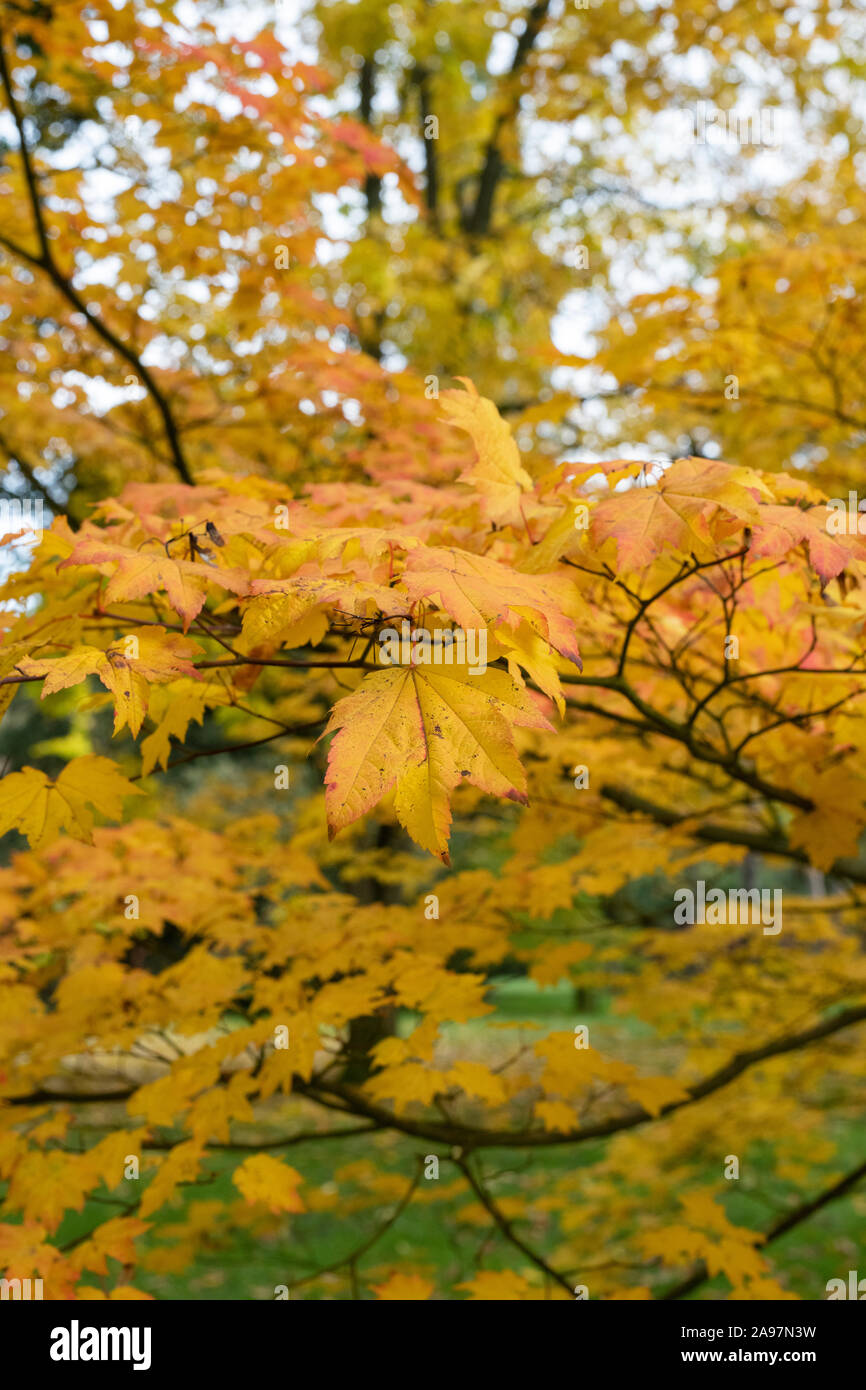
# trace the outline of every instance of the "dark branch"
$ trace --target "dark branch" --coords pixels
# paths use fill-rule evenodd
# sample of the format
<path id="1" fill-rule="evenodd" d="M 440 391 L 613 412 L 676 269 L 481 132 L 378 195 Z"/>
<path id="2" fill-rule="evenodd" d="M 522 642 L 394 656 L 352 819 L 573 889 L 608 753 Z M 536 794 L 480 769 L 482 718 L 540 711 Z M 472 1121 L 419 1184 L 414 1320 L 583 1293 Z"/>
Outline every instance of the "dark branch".
<path id="1" fill-rule="evenodd" d="M 478 177 L 475 202 L 464 219 L 464 229 L 473 236 L 485 235 L 489 229 L 496 190 L 503 174 L 504 164 L 499 144 L 505 126 L 516 117 L 519 107 L 519 92 L 515 90 L 506 112 L 499 113 L 486 148 L 484 163 Z M 506 80 L 512 83 L 521 71 L 534 45 L 548 14 L 551 0 L 536 0 L 526 18 Z"/>
<path id="2" fill-rule="evenodd" d="M 866 1162 L 863 1162 L 841 1179 L 816 1197 L 804 1203 L 782 1217 L 756 1245 L 756 1249 L 763 1249 L 799 1225 L 828 1204 L 848 1194 L 866 1175 Z M 685 1296 L 710 1278 L 705 1262 L 700 1261 L 688 1276 L 659 1297 L 662 1301 L 679 1299 Z"/>
<path id="3" fill-rule="evenodd" d="M 120 339 L 88 306 L 56 263 L 44 219 L 36 177 L 28 148 L 23 119 L 15 95 L 0 33 L 0 77 L 18 134 L 22 161 L 40 249 L 39 257 L 23 252 L 4 239 L 3 244 L 15 254 L 22 254 L 29 263 L 42 269 L 71 306 L 83 316 L 99 337 L 133 368 L 148 390 L 161 416 L 174 467 L 184 482 L 190 485 L 195 484 L 183 452 L 177 427 L 166 399 L 151 373 L 133 349 Z"/>

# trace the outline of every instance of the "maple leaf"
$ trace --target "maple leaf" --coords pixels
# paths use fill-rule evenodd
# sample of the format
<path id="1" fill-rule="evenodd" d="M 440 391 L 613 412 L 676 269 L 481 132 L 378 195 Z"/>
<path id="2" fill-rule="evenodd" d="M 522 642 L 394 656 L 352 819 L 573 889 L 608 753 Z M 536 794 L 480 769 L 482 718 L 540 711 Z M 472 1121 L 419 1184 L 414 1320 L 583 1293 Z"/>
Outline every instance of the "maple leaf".
<path id="1" fill-rule="evenodd" d="M 425 599 L 436 601 L 464 630 L 505 625 L 516 631 L 526 622 L 555 650 L 581 668 L 574 621 L 562 608 L 569 589 L 561 576 L 520 574 L 489 558 L 446 548 L 420 547 L 409 554 L 401 581 L 413 602 Z"/>
<path id="2" fill-rule="evenodd" d="M 115 704 L 114 735 L 128 723 L 133 738 L 138 735 L 148 707 L 148 682 L 170 682 L 183 675 L 198 679 L 198 675 L 189 659 L 203 650 L 198 644 L 156 626 L 136 629 L 104 650 L 86 646 L 78 647 L 64 657 L 37 660 L 26 658 L 18 663 L 18 668 L 24 675 L 45 676 L 41 698 L 83 681 L 91 674 L 96 674 L 104 686 L 113 693 Z"/>
<path id="3" fill-rule="evenodd" d="M 115 1184 L 117 1172 L 122 1171 L 127 1153 L 138 1152 L 145 1143 L 148 1136 L 146 1129 L 131 1130 L 118 1130 L 108 1134 L 87 1151 L 87 1164 L 93 1176 L 94 1182 L 103 1181 L 108 1188 L 112 1188 Z M 104 995 L 109 991 L 103 990 Z"/>
<path id="4" fill-rule="evenodd" d="M 171 1126 L 178 1113 L 185 1110 L 194 1096 L 199 1093 L 210 1078 L 204 1070 L 198 1074 L 196 1070 L 189 1068 L 183 1070 L 176 1068 L 169 1074 L 147 1084 L 138 1086 L 134 1099 L 134 1113 L 143 1117 L 149 1125 Z M 133 1105 L 132 1099 L 128 1104 Z"/>
<path id="5" fill-rule="evenodd" d="M 440 401 L 450 421 L 470 434 L 477 451 L 476 462 L 460 474 L 460 480 L 473 486 L 483 499 L 486 514 L 495 525 L 521 525 L 520 494 L 532 489 L 532 479 L 520 463 L 519 451 L 507 425 L 502 419 L 493 402 L 479 396 L 472 382 L 459 376 L 467 391 L 446 391 L 441 394 Z"/>
<path id="6" fill-rule="evenodd" d="M 673 463 L 655 484 L 645 487 L 634 487 L 601 500 L 594 506 L 589 533 L 594 543 L 599 544 L 610 538 L 615 540 L 620 568 L 629 573 L 646 568 L 666 546 L 687 554 L 697 550 L 700 554 L 713 545 L 719 529 L 737 522 L 749 524 L 759 517 L 757 498 L 772 496 L 760 477 L 749 470 L 735 468 L 725 463 L 697 458 L 684 458 Z"/>
<path id="7" fill-rule="evenodd" d="M 541 985 L 556 985 L 564 978 L 568 978 L 570 967 L 580 962 L 592 953 L 592 949 L 586 942 L 575 942 L 557 946 L 552 946 L 545 951 L 543 957 L 533 964 L 530 970 L 530 977 Z"/>
<path id="8" fill-rule="evenodd" d="M 535 1103 L 534 1112 L 543 1123 L 546 1130 L 567 1133 L 578 1127 L 578 1117 L 575 1109 L 564 1101 L 546 1100 L 540 1100 Z"/>
<path id="9" fill-rule="evenodd" d="M 214 695 L 213 687 L 177 680 L 172 682 L 171 690 L 157 697 L 159 712 L 155 712 L 153 699 L 148 702 L 152 720 L 156 723 L 156 728 L 141 741 L 142 775 L 147 777 L 157 764 L 166 769 L 170 757 L 172 738 L 183 740 L 192 721 L 201 724 L 207 705 L 222 702 L 222 696 Z"/>
<path id="10" fill-rule="evenodd" d="M 190 1140 L 177 1144 L 161 1163 L 156 1174 L 149 1184 L 142 1197 L 139 1208 L 139 1216 L 146 1217 L 157 1211 L 171 1199 L 179 1183 L 192 1181 L 197 1177 L 203 1152 L 203 1145 L 200 1141 Z"/>
<path id="11" fill-rule="evenodd" d="M 338 731 L 329 751 L 326 797 L 330 836 L 350 824 L 396 787 L 396 814 L 417 843 L 447 861 L 451 790 L 463 780 L 491 794 L 526 802 L 526 781 L 514 747 L 510 726 L 550 730 L 548 721 L 503 671 L 489 670 L 474 677 L 466 667 L 414 667 L 376 672 L 366 677 L 357 691 L 336 704 L 323 736 Z"/>
<path id="12" fill-rule="evenodd" d="M 28 766 L 19 772 L 8 774 L 0 782 L 0 835 L 15 828 L 35 847 L 54 839 L 62 829 L 77 838 L 91 844 L 95 811 L 111 819 L 121 819 L 125 797 L 141 794 L 141 790 L 126 779 L 111 760 L 100 756 L 89 755 L 75 760 L 64 768 L 54 782 L 41 771 Z"/>
<path id="13" fill-rule="evenodd" d="M 303 1180 L 302 1176 L 293 1168 L 265 1154 L 259 1154 L 246 1159 L 234 1172 L 232 1181 L 248 1203 L 264 1203 L 271 1212 L 301 1212 L 305 1210 L 304 1204 L 297 1190 Z"/>
<path id="14" fill-rule="evenodd" d="M 631 1098 L 644 1108 L 650 1115 L 657 1115 L 668 1105 L 679 1102 L 687 1098 L 689 1094 L 687 1087 L 673 1078 L 658 1076 L 654 1077 L 636 1077 L 626 1082 L 626 1088 Z"/>
<path id="15" fill-rule="evenodd" d="M 162 551 L 138 550 L 91 535 L 79 541 L 72 553 L 57 567 L 61 569 L 71 566 L 97 566 L 110 575 L 104 596 L 106 602 L 140 598 L 164 589 L 171 605 L 183 620 L 184 631 L 203 608 L 209 583 L 239 594 L 247 593 L 250 578 L 241 571 L 173 559 Z"/>
<path id="16" fill-rule="evenodd" d="M 15 1166 L 5 1199 L 10 1209 L 22 1211 L 25 1222 L 38 1220 L 52 1232 L 58 1227 L 66 1210 L 82 1211 L 86 1195 L 92 1184 L 85 1162 L 69 1163 L 69 1156 L 57 1149 L 44 1152 L 37 1150 L 29 1151 Z"/>
<path id="17" fill-rule="evenodd" d="M 130 1285 L 120 1285 L 107 1293 L 93 1286 L 80 1285 L 74 1294 L 75 1300 L 88 1301 L 153 1301 L 154 1296 L 136 1288 Z"/>
<path id="18" fill-rule="evenodd" d="M 594 1299 L 665 1298 L 664 1284 L 623 1288 L 623 1272 L 649 1258 L 725 1276 L 736 1300 L 824 1296 L 822 1282 L 785 1258 L 771 1278 L 760 1233 L 730 1223 L 706 1154 L 737 1147 L 790 1186 L 794 1222 L 839 1194 L 839 1124 L 857 1111 L 866 967 L 862 937 L 866 799 L 862 783 L 866 540 L 858 531 L 866 306 L 862 180 L 838 129 L 856 129 L 857 6 L 813 6 L 819 66 L 783 6 L 726 6 L 676 15 L 679 47 L 702 41 L 707 92 L 720 92 L 740 60 L 788 84 L 823 138 L 820 171 L 762 188 L 760 235 L 742 242 L 742 188 L 720 179 L 710 251 L 689 216 L 648 209 L 614 187 L 580 206 L 593 286 L 658 230 L 677 269 L 660 292 L 597 295 L 594 356 L 563 352 L 558 324 L 575 284 L 560 136 L 575 115 L 574 73 L 597 128 L 593 164 L 626 167 L 659 110 L 693 100 L 652 4 L 629 10 L 629 128 L 616 121 L 623 31 L 591 6 L 528 6 L 515 80 L 551 138 L 525 142 L 516 83 L 466 81 L 490 46 L 487 6 L 401 6 L 320 0 L 314 66 L 296 62 L 251 6 L 243 40 L 203 6 L 133 5 L 94 0 L 86 5 L 8 5 L 6 127 L 28 122 L 2 169 L 12 240 L 4 241 L 0 447 L 9 466 L 1 526 L 13 536 L 37 492 L 70 510 L 7 555 L 0 581 L 0 706 L 16 766 L 35 763 L 2 779 L 0 823 L 32 840 L 0 863 L 0 1167 L 14 1224 L 0 1224 L 0 1273 L 44 1276 L 49 1298 L 141 1299 L 130 1272 L 147 1221 L 106 1207 L 131 1154 L 145 1154 L 144 1216 L 213 1177 L 205 1145 L 231 1143 L 236 1122 L 266 1126 L 261 1144 L 347 1131 L 357 1160 L 324 1173 L 343 1140 L 315 1145 L 315 1183 L 261 1153 L 237 1170 L 238 1198 L 188 1205 L 139 1263 L 187 1282 L 213 1242 L 269 1240 L 303 1198 L 324 1243 L 358 1220 L 361 1243 L 397 1215 L 418 1262 L 372 1272 L 381 1300 L 562 1298 L 591 1236 Z M 805 871 L 810 890 L 786 905 L 784 936 L 702 923 L 671 931 L 670 893 L 709 865 L 741 884 Z M 486 638 L 487 672 L 383 667 L 382 628 L 396 618 L 431 632 L 457 624 Z M 113 698 L 115 726 L 140 737 L 142 770 L 215 755 L 159 782 L 136 820 L 119 768 L 88 757 Z M 514 962 L 544 991 L 571 982 L 578 1015 L 609 999 L 598 1027 L 611 1055 L 547 1028 L 557 1000 L 521 993 Z M 413 1189 L 385 1158 L 402 1125 L 426 1158 L 470 1155 L 477 1199 L 459 1170 Z M 471 1237 L 461 1270 L 421 1244 L 427 1206 Z M 116 1095 L 142 1129 L 112 1119 L 98 1140 L 65 1109 L 86 1096 Z M 94 200 L 75 130 L 57 111 L 82 116 L 118 186 Z M 538 1154 L 597 1124 L 617 1137 L 574 1167 Z M 413 171 L 385 143 L 393 91 L 422 149 Z M 343 204 L 353 187 L 351 246 L 328 249 L 322 209 Z M 52 1233 L 91 1197 L 107 1219 L 77 1242 Z M 654 464 L 612 457 L 691 442 L 711 457 Z M 401 823 L 434 855 L 458 843 L 461 870 L 448 874 L 391 833 Z M 324 792 L 318 747 L 302 770 L 300 729 L 328 727 L 332 744 Z M 523 1160 L 507 1175 L 477 1154 L 479 1131 Z M 79 1283 L 120 1263 L 130 1281 L 109 1292 Z M 491 1246 L 490 1202 L 520 1240 Z M 200 679 L 185 633 L 195 623 L 210 674 Z M 63 693 L 47 719 L 28 682 Z"/>
<path id="19" fill-rule="evenodd" d="M 447 1072 L 447 1080 L 449 1084 L 458 1086 L 469 1095 L 475 1096 L 495 1106 L 504 1103 L 507 1097 L 507 1091 L 501 1078 L 493 1074 L 488 1067 L 481 1063 L 462 1060 L 455 1063 Z"/>
<path id="20" fill-rule="evenodd" d="M 150 1228 L 150 1224 L 134 1216 L 115 1217 L 98 1227 L 88 1239 L 74 1249 L 70 1260 L 76 1268 L 101 1275 L 108 1274 L 107 1258 L 112 1258 L 125 1265 L 132 1265 L 135 1260 L 134 1240 Z"/>
<path id="21" fill-rule="evenodd" d="M 569 462 L 568 467 L 568 481 L 581 485 L 591 478 L 600 474 L 604 476 L 609 485 L 614 485 L 627 478 L 652 478 L 662 471 L 660 465 L 649 461 L 616 459 L 603 461 Z"/>
<path id="22" fill-rule="evenodd" d="M 383 1068 L 368 1084 L 367 1089 L 371 1097 L 378 1100 L 388 1099 L 394 1101 L 396 1113 L 403 1113 L 411 1104 L 418 1103 L 428 1106 L 438 1094 L 449 1089 L 446 1073 L 412 1062 L 406 1062 L 396 1066 Z"/>
<path id="23" fill-rule="evenodd" d="M 379 1301 L 427 1301 L 434 1289 L 433 1282 L 415 1273 L 393 1272 L 383 1283 L 371 1285 Z"/>
<path id="24" fill-rule="evenodd" d="M 55 1276 L 63 1262 L 59 1250 L 48 1241 L 48 1227 L 44 1222 L 25 1217 L 23 1221 L 13 1224 L 8 1221 L 0 1224 L 0 1269 L 20 1272 L 18 1277 L 30 1277 L 34 1273 L 45 1278 Z"/>
<path id="25" fill-rule="evenodd" d="M 455 1288 L 467 1290 L 472 1301 L 522 1301 L 539 1297 L 539 1290 L 530 1284 L 524 1276 L 512 1271 L 492 1271 L 486 1270 L 478 1273 L 470 1280 L 457 1284 Z"/>
<path id="26" fill-rule="evenodd" d="M 866 538 L 856 536 L 833 536 L 828 532 L 827 521 L 831 514 L 825 506 L 803 510 L 797 507 L 765 504 L 760 507 L 757 518 L 752 527 L 751 554 L 754 558 L 780 558 L 796 546 L 807 545 L 811 565 L 824 582 L 837 577 L 854 558 L 866 559 Z"/>
<path id="27" fill-rule="evenodd" d="M 805 851 L 811 863 L 823 870 L 829 870 L 836 860 L 846 855 L 856 855 L 861 832 L 866 824 L 866 786 L 854 768 L 843 766 L 805 769 L 802 785 L 804 791 L 815 804 L 812 810 L 799 812 L 794 816 L 788 832 L 790 844 Z"/>
<path id="28" fill-rule="evenodd" d="M 306 645 L 320 640 L 329 625 L 323 610 L 328 607 L 345 616 L 365 616 L 378 610 L 396 615 L 407 607 L 399 594 L 384 586 L 359 582 L 351 583 L 302 576 L 288 580 L 254 580 L 251 585 L 252 598 L 245 605 L 242 625 L 244 649 L 251 652 L 262 646 L 293 646 Z M 344 537 L 340 542 L 341 547 L 347 543 Z"/>
<path id="29" fill-rule="evenodd" d="M 185 1125 L 192 1138 L 206 1142 L 211 1138 L 227 1144 L 230 1140 L 231 1123 L 235 1121 L 252 1123 L 256 1120 L 253 1110 L 244 1092 L 246 1077 L 242 1074 L 233 1077 L 228 1085 L 206 1091 L 193 1102 L 185 1118 Z"/>

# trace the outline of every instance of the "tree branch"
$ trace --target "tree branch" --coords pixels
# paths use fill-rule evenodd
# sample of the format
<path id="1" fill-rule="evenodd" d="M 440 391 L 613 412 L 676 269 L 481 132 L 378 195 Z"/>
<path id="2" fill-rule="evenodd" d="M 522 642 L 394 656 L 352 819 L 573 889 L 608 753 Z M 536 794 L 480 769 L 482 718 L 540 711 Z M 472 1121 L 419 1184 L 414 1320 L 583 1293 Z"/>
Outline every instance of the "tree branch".
<path id="1" fill-rule="evenodd" d="M 423 1169 L 419 1158 L 417 1172 L 402 1198 L 389 1217 L 371 1235 L 347 1255 L 334 1262 L 296 1280 L 290 1286 L 294 1288 L 313 1281 L 327 1273 L 336 1271 L 348 1265 L 353 1268 L 356 1263 L 396 1222 L 409 1204 L 419 1184 Z"/>
<path id="2" fill-rule="evenodd" d="M 763 1237 L 757 1245 L 757 1250 L 765 1248 L 830 1203 L 847 1194 L 866 1176 L 866 1162 L 862 1162 L 841 1179 L 816 1197 L 804 1203 L 780 1219 Z M 705 1262 L 700 1260 L 688 1276 L 659 1297 L 661 1302 L 682 1298 L 706 1281 L 710 1277 Z"/>
<path id="3" fill-rule="evenodd" d="M 519 106 L 519 93 L 514 93 L 507 109 L 497 116 L 492 134 L 487 144 L 483 166 L 478 176 L 475 202 L 464 218 L 464 230 L 475 236 L 486 234 L 489 229 L 495 194 L 504 169 L 499 143 L 504 127 L 516 117 Z M 549 11 L 550 0 L 536 0 L 526 18 L 507 77 L 510 82 L 518 75 L 533 47 Z"/>
<path id="4" fill-rule="evenodd" d="M 424 66 L 417 66 L 415 73 L 415 79 L 418 85 L 422 138 L 424 150 L 426 183 L 425 192 L 425 202 L 433 225 L 438 227 L 438 209 L 439 187 L 438 169 L 434 137 L 426 134 L 428 119 L 432 114 L 431 109 L 429 85 L 429 72 Z"/>
<path id="5" fill-rule="evenodd" d="M 183 481 L 190 486 L 195 483 L 186 461 L 176 424 L 166 399 L 151 373 L 134 350 L 115 334 L 88 306 L 56 263 L 45 223 L 36 177 L 27 144 L 23 118 L 16 99 L 4 49 L 2 32 L 0 32 L 0 78 L 18 134 L 25 177 L 41 254 L 35 258 L 31 253 L 23 253 L 5 238 L 2 243 L 15 254 L 22 254 L 29 263 L 42 269 L 73 308 L 84 317 L 99 337 L 133 368 L 148 390 L 161 416 L 174 467 Z"/>
<path id="6" fill-rule="evenodd" d="M 766 833 L 709 823 L 694 826 L 693 837 L 703 842 L 738 845 L 755 852 L 774 855 L 807 865 L 811 862 L 805 850 L 793 848 L 784 838 Z M 701 811 L 681 814 L 656 804 L 630 790 L 610 784 L 603 784 L 600 795 L 626 811 L 640 813 L 659 825 L 672 827 L 697 818 Z M 855 859 L 843 858 L 836 861 L 828 872 L 834 876 L 845 877 L 857 882 L 866 883 L 866 865 Z"/>
<path id="7" fill-rule="evenodd" d="M 451 1160 L 457 1164 L 479 1201 L 507 1240 L 549 1278 L 562 1287 L 571 1297 L 573 1290 L 568 1281 L 525 1243 L 516 1233 L 511 1224 L 472 1172 L 469 1162 L 461 1157 L 455 1157 Z"/>
<path id="8" fill-rule="evenodd" d="M 693 1104 L 727 1085 L 755 1064 L 799 1049 L 866 1020 L 866 1004 L 850 1007 L 805 1029 L 733 1055 L 727 1062 L 700 1081 L 689 1086 L 683 1099 L 667 1103 L 654 1117 L 637 1104 L 617 1116 L 564 1133 L 535 1131 L 527 1133 L 478 1129 L 426 1120 L 417 1121 L 394 1114 L 385 1107 L 370 1100 L 361 1092 L 338 1082 L 325 1084 L 295 1080 L 297 1090 L 329 1108 L 345 1109 L 407 1134 L 471 1150 L 493 1147 L 534 1148 L 579 1144 L 637 1127 L 652 1119 L 664 1117 Z"/>

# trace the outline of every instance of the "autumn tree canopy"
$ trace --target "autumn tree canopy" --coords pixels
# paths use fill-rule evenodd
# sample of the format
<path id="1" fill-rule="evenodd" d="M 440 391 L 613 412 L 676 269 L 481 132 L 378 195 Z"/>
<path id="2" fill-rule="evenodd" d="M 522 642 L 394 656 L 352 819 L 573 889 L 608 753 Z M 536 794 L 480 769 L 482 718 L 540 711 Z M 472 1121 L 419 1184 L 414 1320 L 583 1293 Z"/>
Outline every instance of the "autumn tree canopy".
<path id="1" fill-rule="evenodd" d="M 787 1234 L 806 1231 L 830 1271 L 849 1269 L 821 1215 L 859 1207 L 864 1022 L 866 536 L 856 505 L 863 435 L 863 159 L 852 46 L 862 39 L 862 15 L 840 4 L 575 5 L 565 0 L 329 0 L 252 18 L 235 5 L 154 0 L 6 0 L 0 4 L 2 572 L 0 866 L 0 1272 L 43 1279 L 46 1299 L 158 1297 L 200 1257 L 226 1258 L 244 1235 L 272 1251 L 275 1286 L 243 1297 L 514 1299 L 824 1298 L 827 1273 L 779 1262 Z M 683 138 L 711 108 L 720 131 L 745 94 L 792 146 Z M 538 1016 L 510 1022 L 497 1011 L 504 981 L 534 989 Z M 430 1207 L 451 1246 L 393 1241 Z M 566 981 L 567 1017 L 549 1022 Z"/>

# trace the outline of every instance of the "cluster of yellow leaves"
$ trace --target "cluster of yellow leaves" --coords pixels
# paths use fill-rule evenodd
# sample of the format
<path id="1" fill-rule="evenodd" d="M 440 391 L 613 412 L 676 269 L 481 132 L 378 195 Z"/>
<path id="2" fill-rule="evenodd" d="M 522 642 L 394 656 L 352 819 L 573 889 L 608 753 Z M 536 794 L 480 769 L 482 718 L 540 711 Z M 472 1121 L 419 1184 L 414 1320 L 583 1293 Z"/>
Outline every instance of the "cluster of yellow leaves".
<path id="1" fill-rule="evenodd" d="M 20 772 L 8 773 L 0 783 L 0 834 L 15 829 L 34 846 L 52 842 L 63 830 L 90 844 L 96 813 L 115 820 L 122 818 L 125 799 L 141 792 L 123 776 L 115 763 L 105 757 L 87 756 L 69 762 L 54 782 L 38 769 L 26 767 Z"/>
<path id="2" fill-rule="evenodd" d="M 674 1264 L 697 1260 L 704 1261 L 710 1275 L 724 1274 L 741 1297 L 748 1296 L 747 1285 L 766 1276 L 768 1267 L 766 1261 L 754 1248 L 761 1240 L 760 1234 L 732 1225 L 711 1195 L 705 1192 L 693 1191 L 680 1198 L 688 1224 L 672 1224 L 659 1231 L 648 1233 L 639 1243 L 648 1256 L 658 1255 Z"/>
<path id="3" fill-rule="evenodd" d="M 333 835 L 386 801 L 417 843 L 447 862 L 453 795 L 461 787 L 525 804 L 529 792 L 520 749 L 536 746 L 575 693 L 575 666 L 587 683 L 610 681 L 610 644 L 635 616 L 633 602 L 608 576 L 639 583 L 641 596 L 671 590 L 652 630 L 638 621 L 630 626 L 634 661 L 650 660 L 639 698 L 661 710 L 684 692 L 675 672 L 658 659 L 658 639 L 683 648 L 681 660 L 699 665 L 684 639 L 694 626 L 720 622 L 716 594 L 699 571 L 748 554 L 748 584 L 739 584 L 737 638 L 746 647 L 753 677 L 789 662 L 793 671 L 840 663 L 862 623 L 866 538 L 827 533 L 827 507 L 781 476 L 692 457 L 625 491 L 583 492 L 590 465 L 534 483 L 520 464 L 513 438 L 492 403 L 468 388 L 443 397 L 450 418 L 472 436 L 477 460 L 450 489 L 439 490 L 435 512 L 413 511 L 410 520 L 383 517 L 379 489 L 360 487 L 340 518 L 327 488 L 287 505 L 280 485 L 261 479 L 216 479 L 203 489 L 135 484 L 76 535 L 56 521 L 25 576 L 15 575 L 4 586 L 7 602 L 41 593 L 44 609 L 14 619 L 3 646 L 9 683 L 41 679 L 43 698 L 97 675 L 115 703 L 114 730 L 141 734 L 154 687 L 167 693 L 154 707 L 155 728 L 142 742 L 143 772 L 168 763 L 171 737 L 183 738 L 190 722 L 273 683 L 272 669 L 297 690 L 293 664 L 308 672 L 307 708 L 324 699 L 332 708 L 323 733 L 333 735 L 325 780 L 328 823 Z M 866 821 L 866 788 L 852 795 L 848 766 L 814 785 L 815 809 L 792 827 L 792 845 L 805 847 L 824 868 L 838 827 L 824 810 L 846 796 L 855 806 L 848 844 Z M 388 667 L 377 635 L 390 625 L 424 634 L 452 625 L 483 640 L 480 665 L 453 653 L 432 665 L 418 649 Z M 90 832 L 79 811 L 60 811 L 57 792 L 28 772 L 26 783 L 12 781 L 8 825 L 45 824 L 40 840 L 62 828 Z M 190 542 L 190 559 L 178 558 L 192 533 L 179 517 L 201 510 L 221 545 L 214 553 Z M 816 608 L 818 590 L 845 573 L 845 611 Z M 334 703 L 328 668 L 337 664 L 356 689 Z M 796 626 L 767 626 L 768 611 L 787 613 L 797 603 Z M 94 803 L 115 815 L 116 794 L 100 783 Z M 736 717 L 746 736 L 754 730 L 753 710 L 741 706 Z M 155 606 L 162 621 L 142 626 L 144 598 Z M 792 659 L 801 632 L 807 643 L 820 613 L 817 639 Z M 617 462 L 604 468 L 612 481 L 635 468 Z M 834 688 L 854 695 L 841 669 Z M 781 751 L 791 740 L 788 726 L 776 736 Z"/>

